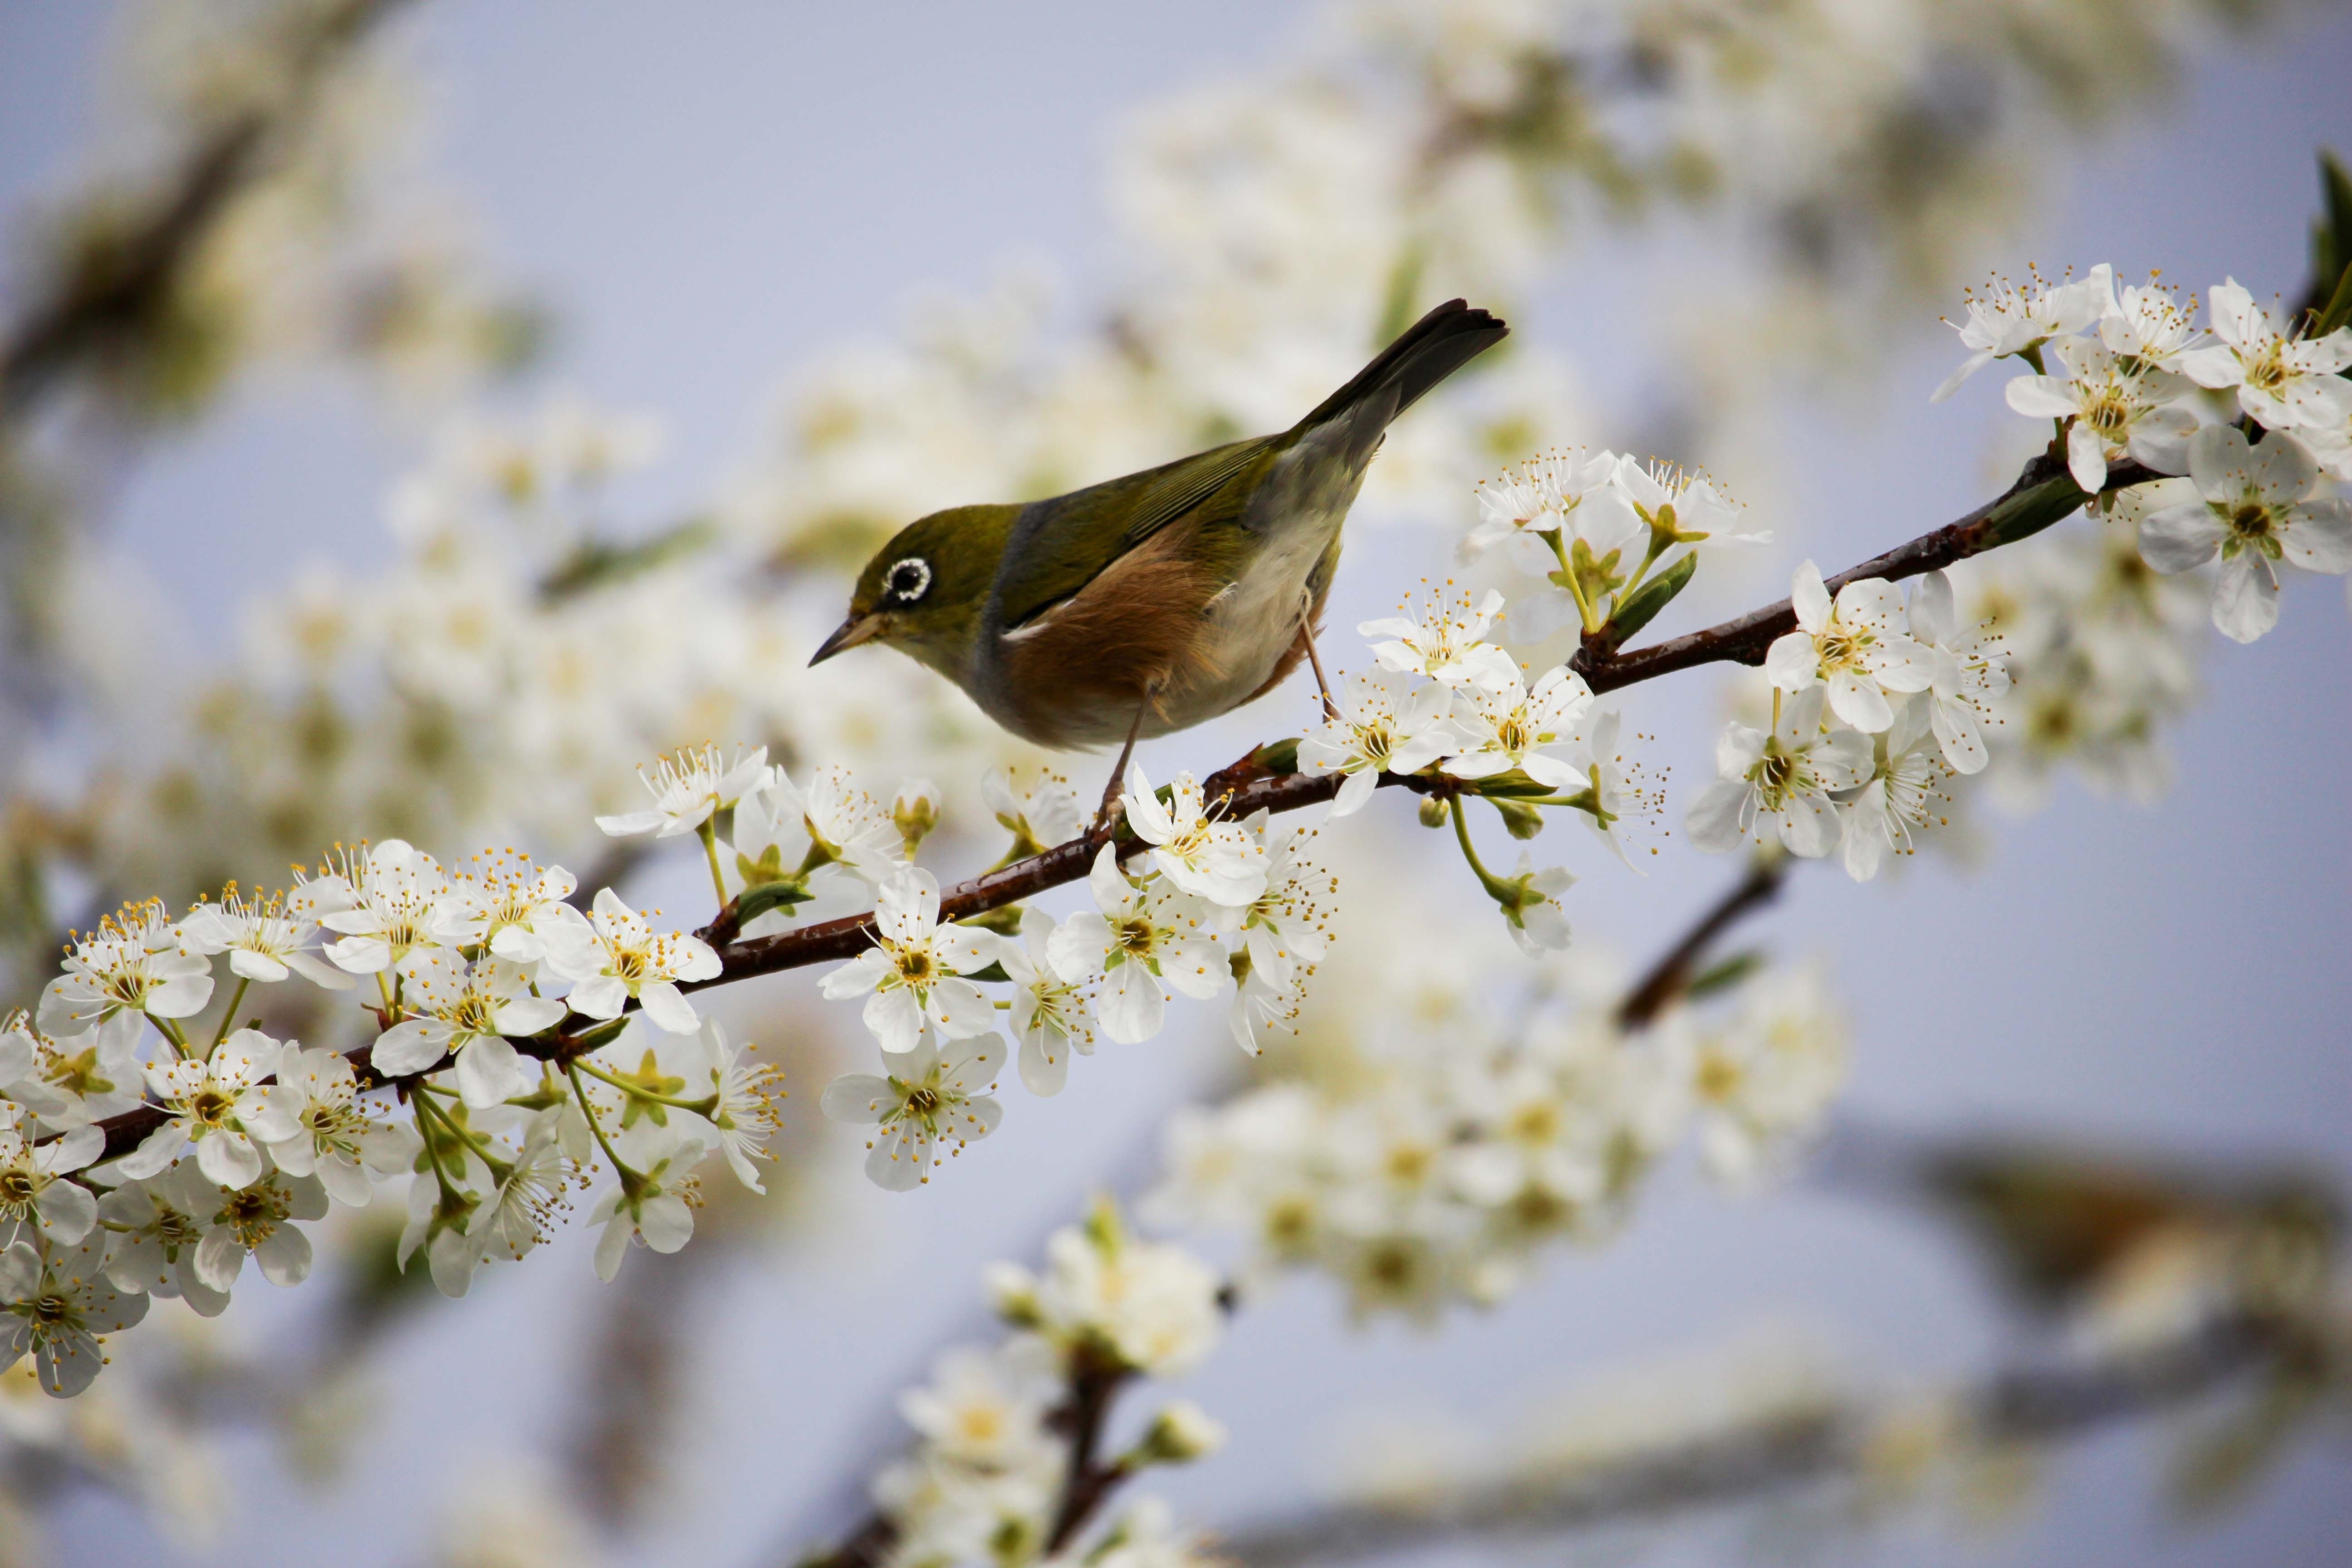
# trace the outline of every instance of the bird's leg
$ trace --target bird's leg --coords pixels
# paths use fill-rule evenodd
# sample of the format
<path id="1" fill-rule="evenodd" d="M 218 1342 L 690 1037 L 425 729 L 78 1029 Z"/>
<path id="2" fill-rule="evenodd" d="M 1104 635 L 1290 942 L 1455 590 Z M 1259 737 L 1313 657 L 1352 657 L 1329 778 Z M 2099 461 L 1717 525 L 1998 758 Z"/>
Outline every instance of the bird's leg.
<path id="1" fill-rule="evenodd" d="M 1336 721 L 1340 717 L 1340 711 L 1332 694 L 1321 663 L 1312 630 L 1313 602 L 1311 593 L 1305 593 L 1302 596 L 1298 639 L 1303 644 L 1320 694 L 1322 705 L 1327 718 Z"/>
<path id="2" fill-rule="evenodd" d="M 1139 703 L 1120 753 L 1104 791 L 1091 836 L 1099 839 L 1107 839 L 1115 829 L 1116 818 L 1115 813 L 1123 787 L 1123 783 L 1145 714 L 1150 706 L 1157 690 L 1156 685 Z"/>

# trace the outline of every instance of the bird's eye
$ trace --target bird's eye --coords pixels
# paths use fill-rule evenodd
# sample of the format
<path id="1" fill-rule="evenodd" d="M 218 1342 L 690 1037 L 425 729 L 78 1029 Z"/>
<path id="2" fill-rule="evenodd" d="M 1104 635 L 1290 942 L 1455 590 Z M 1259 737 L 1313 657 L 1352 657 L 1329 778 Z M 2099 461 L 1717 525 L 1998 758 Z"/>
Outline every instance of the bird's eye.
<path id="1" fill-rule="evenodd" d="M 920 557 L 908 557 L 893 563 L 885 574 L 885 595 L 895 603 L 911 605 L 920 600 L 930 586 L 933 575 L 931 566 Z"/>

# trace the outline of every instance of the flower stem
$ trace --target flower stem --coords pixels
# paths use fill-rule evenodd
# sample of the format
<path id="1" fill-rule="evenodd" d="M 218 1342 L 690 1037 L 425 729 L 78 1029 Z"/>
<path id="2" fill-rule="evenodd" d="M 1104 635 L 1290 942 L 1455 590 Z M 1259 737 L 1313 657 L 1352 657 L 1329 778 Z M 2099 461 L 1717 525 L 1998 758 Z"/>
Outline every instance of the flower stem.
<path id="1" fill-rule="evenodd" d="M 215 1032 L 209 1049 L 217 1049 L 233 1027 L 236 1012 L 250 983 L 250 977 L 240 975 L 235 990 Z"/>
<path id="2" fill-rule="evenodd" d="M 723 909 L 729 900 L 718 852 L 715 819 L 707 817 L 698 826 L 698 833 L 705 848 L 718 903 Z"/>
<path id="3" fill-rule="evenodd" d="M 597 1142 L 613 1164 L 625 1190 L 642 1181 L 642 1176 L 620 1160 L 601 1125 L 601 1121 L 580 1078 L 580 1063 L 576 1060 L 564 1066 L 580 1105 Z"/>
<path id="4" fill-rule="evenodd" d="M 604 1069 L 583 1058 L 574 1064 L 590 1074 L 633 1097 L 707 1114 L 716 1108 L 719 1097 L 716 1093 L 698 1100 L 688 1100 L 647 1089 Z"/>
<path id="5" fill-rule="evenodd" d="M 1457 840 L 1468 864 L 1490 897 L 1502 898 L 1501 883 L 1484 865 L 1475 850 L 1469 834 L 1463 797 L 1456 795 L 1448 801 Z"/>

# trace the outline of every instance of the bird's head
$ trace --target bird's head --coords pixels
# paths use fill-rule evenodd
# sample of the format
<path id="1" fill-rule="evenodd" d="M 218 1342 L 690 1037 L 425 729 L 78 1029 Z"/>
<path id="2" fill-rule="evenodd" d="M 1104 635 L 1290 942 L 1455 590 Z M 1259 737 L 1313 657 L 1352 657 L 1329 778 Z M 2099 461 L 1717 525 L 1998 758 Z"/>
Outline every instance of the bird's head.
<path id="1" fill-rule="evenodd" d="M 1019 507 L 982 504 L 934 512 L 906 526 L 868 561 L 856 581 L 846 618 L 823 643 L 810 661 L 813 666 L 868 640 L 887 643 L 952 679 L 962 680 L 980 630 L 982 613 Z"/>

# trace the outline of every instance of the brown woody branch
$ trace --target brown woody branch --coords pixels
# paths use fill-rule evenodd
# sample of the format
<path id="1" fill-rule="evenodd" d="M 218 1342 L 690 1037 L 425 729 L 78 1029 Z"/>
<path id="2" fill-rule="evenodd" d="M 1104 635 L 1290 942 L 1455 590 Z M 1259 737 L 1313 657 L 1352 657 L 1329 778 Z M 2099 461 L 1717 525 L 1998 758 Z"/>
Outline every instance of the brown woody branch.
<path id="1" fill-rule="evenodd" d="M 2033 458 L 2004 495 L 1958 520 L 1829 580 L 1831 591 L 1860 578 L 1916 576 L 2029 536 L 2078 510 L 2089 498 L 2068 478 L 2062 457 L 2049 451 Z M 1793 609 L 1787 601 L 1631 654 L 1616 654 L 1603 637 L 1588 640 L 1572 663 L 1597 692 L 1611 690 L 1713 661 L 1760 662 L 1771 640 L 1794 626 Z M 735 939 L 730 915 L 725 911 L 700 933 L 719 950 L 721 974 L 680 987 L 696 991 L 820 963 L 849 961 L 874 942 L 875 917 L 869 910 L 759 938 Z M 1123 854 L 1140 843 L 1122 823 L 1108 834 L 1097 831 L 941 890 L 940 920 L 966 921 L 1085 878 L 1103 846 L 1118 842 Z M 1341 783 L 1339 774 L 1277 771 L 1263 747 L 1210 776 L 1203 792 L 1236 818 L 1263 809 L 1278 815 L 1329 801 Z M 143 1107 L 105 1121 L 108 1159 L 127 1152 L 165 1118 L 158 1108 Z M 512 1042 L 523 1054 L 561 1064 L 584 1049 L 579 1034 L 561 1031 Z M 1428 776 L 1383 774 L 1379 783 L 1424 793 L 1449 793 L 1453 782 Z M 2107 489 L 2116 489 L 2159 477 L 2134 463 L 2110 468 Z M 365 1069 L 369 1046 L 348 1053 L 354 1066 Z M 1769 898 L 1765 889 L 1744 895 L 1748 903 Z M 1677 974 L 1662 983 L 1671 987 L 1688 976 Z"/>
<path id="2" fill-rule="evenodd" d="M 1532 1473 L 1463 1489 L 1436 1505 L 1406 1512 L 1364 1503 L 1307 1509 L 1229 1531 L 1218 1542 L 1222 1554 L 1253 1568 L 1355 1560 L 1480 1537 L 1541 1537 L 1597 1525 L 1658 1519 L 1677 1511 L 1730 1505 L 1867 1473 L 1873 1437 L 1886 1412 L 1863 1405 L 1828 1403 L 1762 1417 L 1714 1434 L 1548 1475 Z M 1985 1447 L 2059 1441 L 2181 1405 L 2297 1352 L 2293 1325 L 2258 1315 L 2221 1319 L 2169 1342 L 2074 1363 L 1998 1373 L 1962 1392 L 1957 1402 L 1964 1439 Z"/>
<path id="3" fill-rule="evenodd" d="M 320 79 L 406 0 L 343 0 L 311 21 L 287 67 L 296 85 L 283 100 L 233 114 L 205 133 L 185 155 L 152 205 L 103 249 L 79 256 L 49 296 L 37 301 L 0 343 L 0 414 L 20 416 L 71 371 L 148 331 L 168 310 L 191 262 L 236 198 L 259 176 L 284 126 L 307 115 Z"/>

